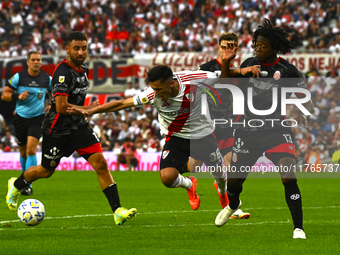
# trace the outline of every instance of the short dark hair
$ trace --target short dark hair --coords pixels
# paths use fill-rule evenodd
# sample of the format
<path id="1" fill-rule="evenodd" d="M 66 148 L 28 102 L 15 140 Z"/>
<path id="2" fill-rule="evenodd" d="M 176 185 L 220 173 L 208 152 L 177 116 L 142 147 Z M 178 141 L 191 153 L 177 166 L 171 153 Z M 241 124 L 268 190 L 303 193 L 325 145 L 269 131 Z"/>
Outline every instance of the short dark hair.
<path id="1" fill-rule="evenodd" d="M 266 38 L 270 41 L 271 47 L 279 53 L 281 53 L 285 54 L 289 52 L 294 48 L 294 44 L 288 39 L 290 35 L 284 30 L 281 28 L 277 27 L 273 27 L 272 23 L 267 19 L 265 19 L 263 25 L 259 25 L 254 34 L 252 42 L 253 44 L 253 48 L 255 47 L 258 36 L 262 36 Z"/>
<path id="2" fill-rule="evenodd" d="M 29 60 L 32 54 L 39 54 L 41 57 L 41 53 L 38 51 L 30 51 L 27 55 L 27 60 Z"/>
<path id="3" fill-rule="evenodd" d="M 145 80 L 147 84 L 150 82 L 154 82 L 160 80 L 161 83 L 163 83 L 173 77 L 173 73 L 171 68 L 169 66 L 163 65 L 159 65 L 152 67 L 146 74 L 147 77 L 146 80 Z"/>
<path id="4" fill-rule="evenodd" d="M 87 41 L 87 36 L 82 32 L 78 31 L 74 31 L 70 33 L 67 39 L 67 42 L 68 44 L 74 40 L 83 41 Z"/>
<path id="5" fill-rule="evenodd" d="M 222 40 L 231 41 L 238 42 L 239 37 L 238 36 L 235 32 L 228 32 L 230 33 L 225 33 L 220 36 L 219 41 L 219 45 L 221 44 Z"/>

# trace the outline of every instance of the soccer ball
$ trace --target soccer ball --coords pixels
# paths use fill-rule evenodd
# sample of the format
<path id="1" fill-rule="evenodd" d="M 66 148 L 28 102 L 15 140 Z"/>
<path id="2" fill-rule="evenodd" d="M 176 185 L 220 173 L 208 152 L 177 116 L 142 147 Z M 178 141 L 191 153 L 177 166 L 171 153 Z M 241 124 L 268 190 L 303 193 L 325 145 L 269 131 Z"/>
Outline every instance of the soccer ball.
<path id="1" fill-rule="evenodd" d="M 17 213 L 18 211 L 18 216 L 21 222 L 28 226 L 35 226 L 37 225 L 44 219 L 45 215 L 45 211 L 44 206 L 39 200 L 33 199 L 27 199 L 22 202 L 19 207 Z"/>

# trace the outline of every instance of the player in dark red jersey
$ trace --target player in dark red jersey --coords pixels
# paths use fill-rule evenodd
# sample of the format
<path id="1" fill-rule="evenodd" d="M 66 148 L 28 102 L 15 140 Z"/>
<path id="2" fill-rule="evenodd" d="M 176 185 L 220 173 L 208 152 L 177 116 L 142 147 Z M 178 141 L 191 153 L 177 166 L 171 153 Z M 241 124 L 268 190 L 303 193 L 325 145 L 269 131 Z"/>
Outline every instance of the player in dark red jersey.
<path id="1" fill-rule="evenodd" d="M 230 171 L 228 174 L 227 189 L 229 200 L 229 205 L 222 210 L 216 217 L 215 224 L 220 227 L 224 225 L 232 214 L 240 207 L 241 203 L 239 196 L 242 191 L 242 185 L 247 177 L 249 170 L 263 153 L 278 167 L 285 190 L 286 201 L 292 216 L 294 225 L 293 238 L 306 238 L 303 228 L 303 221 L 301 195 L 297 182 L 295 172 L 293 171 L 296 164 L 296 157 L 294 143 L 294 136 L 290 127 L 283 127 L 281 121 L 285 118 L 281 114 L 281 94 L 279 92 L 277 109 L 264 116 L 254 112 L 250 105 L 248 105 L 246 99 L 244 121 L 240 128 L 236 128 L 231 165 L 237 171 Z M 253 39 L 253 46 L 256 53 L 256 57 L 249 58 L 241 64 L 241 68 L 246 69 L 250 66 L 258 66 L 261 70 L 260 79 L 250 77 L 246 79 L 241 79 L 239 86 L 245 96 L 250 88 L 253 89 L 252 98 L 253 108 L 259 110 L 270 110 L 273 103 L 273 93 L 274 88 L 279 90 L 284 87 L 294 88 L 307 89 L 303 77 L 295 67 L 282 58 L 277 56 L 278 53 L 288 53 L 293 48 L 293 44 L 288 40 L 289 34 L 280 28 L 273 27 L 269 20 L 266 19 L 263 24 L 255 31 Z M 304 123 L 308 129 L 307 117 L 302 114 L 298 121 L 299 124 Z M 230 70 L 227 68 L 221 71 L 227 77 L 231 77 Z M 311 102 L 309 101 L 303 104 L 309 112 L 311 108 Z M 295 95 L 299 98 L 305 97 L 304 93 Z M 276 121 L 265 121 L 265 119 L 278 120 Z M 234 58 L 237 50 L 233 48 L 234 53 Z M 247 125 L 250 120 L 253 125 Z M 230 62 L 232 58 L 224 61 Z M 232 48 L 232 43 L 228 47 Z"/>
<path id="2" fill-rule="evenodd" d="M 34 181 L 52 176 L 62 157 L 72 155 L 75 150 L 89 162 L 97 174 L 101 188 L 106 196 L 114 214 L 114 220 L 117 225 L 121 225 L 127 220 L 135 216 L 137 210 L 133 208 L 129 210 L 121 206 L 116 184 L 108 168 L 107 163 L 103 155 L 101 146 L 99 141 L 83 115 L 71 114 L 66 111 L 67 107 L 80 106 L 85 110 L 100 105 L 97 101 L 88 106 L 84 106 L 85 99 L 89 85 L 88 78 L 88 70 L 87 66 L 83 64 L 86 58 L 88 50 L 88 44 L 86 35 L 81 32 L 72 32 L 68 38 L 68 44 L 64 47 L 69 57 L 60 63 L 55 70 L 52 77 L 52 103 L 51 108 L 44 120 L 43 126 L 42 161 L 40 165 L 28 168 L 19 178 L 11 178 L 8 182 L 8 192 L 6 198 L 6 202 L 10 210 L 15 211 L 17 208 L 18 197 L 22 188 Z"/>

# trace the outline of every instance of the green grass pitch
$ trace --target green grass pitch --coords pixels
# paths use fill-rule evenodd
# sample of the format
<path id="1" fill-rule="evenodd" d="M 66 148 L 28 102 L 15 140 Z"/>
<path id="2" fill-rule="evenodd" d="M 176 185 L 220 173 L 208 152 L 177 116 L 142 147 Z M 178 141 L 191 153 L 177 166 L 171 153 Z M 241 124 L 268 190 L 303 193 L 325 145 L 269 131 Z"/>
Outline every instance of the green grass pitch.
<path id="1" fill-rule="evenodd" d="M 199 175 L 197 191 L 201 198 L 201 207 L 196 211 L 191 210 L 186 191 L 180 188 L 168 189 L 161 184 L 158 172 L 112 172 L 117 183 L 122 205 L 129 208 L 135 206 L 138 210 L 137 217 L 121 226 L 116 226 L 108 203 L 99 186 L 95 172 L 91 171 L 58 171 L 50 178 L 37 181 L 33 184 L 34 195 L 30 197 L 20 196 L 19 203 L 27 198 L 34 198 L 39 200 L 45 205 L 46 217 L 42 223 L 35 227 L 28 227 L 18 221 L 16 212 L 9 211 L 5 202 L 5 197 L 7 190 L 7 181 L 11 176 L 19 177 L 20 171 L 0 171 L 0 241 L 0 254 L 8 255 L 33 254 L 177 254 L 338 254 L 340 250 L 340 191 L 338 178 L 299 178 L 298 183 L 302 194 L 304 214 L 304 226 L 307 237 L 306 241 L 292 239 L 293 227 L 290 214 L 285 202 L 283 186 L 279 178 L 248 178 L 244 185 L 244 190 L 241 196 L 243 205 L 242 209 L 251 213 L 251 218 L 242 220 L 231 220 L 219 229 L 213 224 L 217 213 L 221 210 L 217 194 L 213 186 L 213 180 Z"/>

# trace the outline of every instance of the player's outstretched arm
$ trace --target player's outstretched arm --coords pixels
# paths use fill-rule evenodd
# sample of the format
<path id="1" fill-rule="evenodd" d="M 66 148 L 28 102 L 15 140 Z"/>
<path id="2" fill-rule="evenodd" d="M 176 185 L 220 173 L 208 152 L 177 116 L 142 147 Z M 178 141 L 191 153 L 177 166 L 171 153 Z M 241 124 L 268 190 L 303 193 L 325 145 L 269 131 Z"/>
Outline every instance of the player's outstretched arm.
<path id="1" fill-rule="evenodd" d="M 75 106 L 71 106 L 67 108 L 67 112 L 70 114 L 81 114 L 87 116 L 97 113 L 108 112 L 113 112 L 128 108 L 134 106 L 133 98 L 127 98 L 129 99 L 111 101 L 102 105 L 98 105 L 98 106 L 92 108 L 84 109 L 84 107 Z"/>

